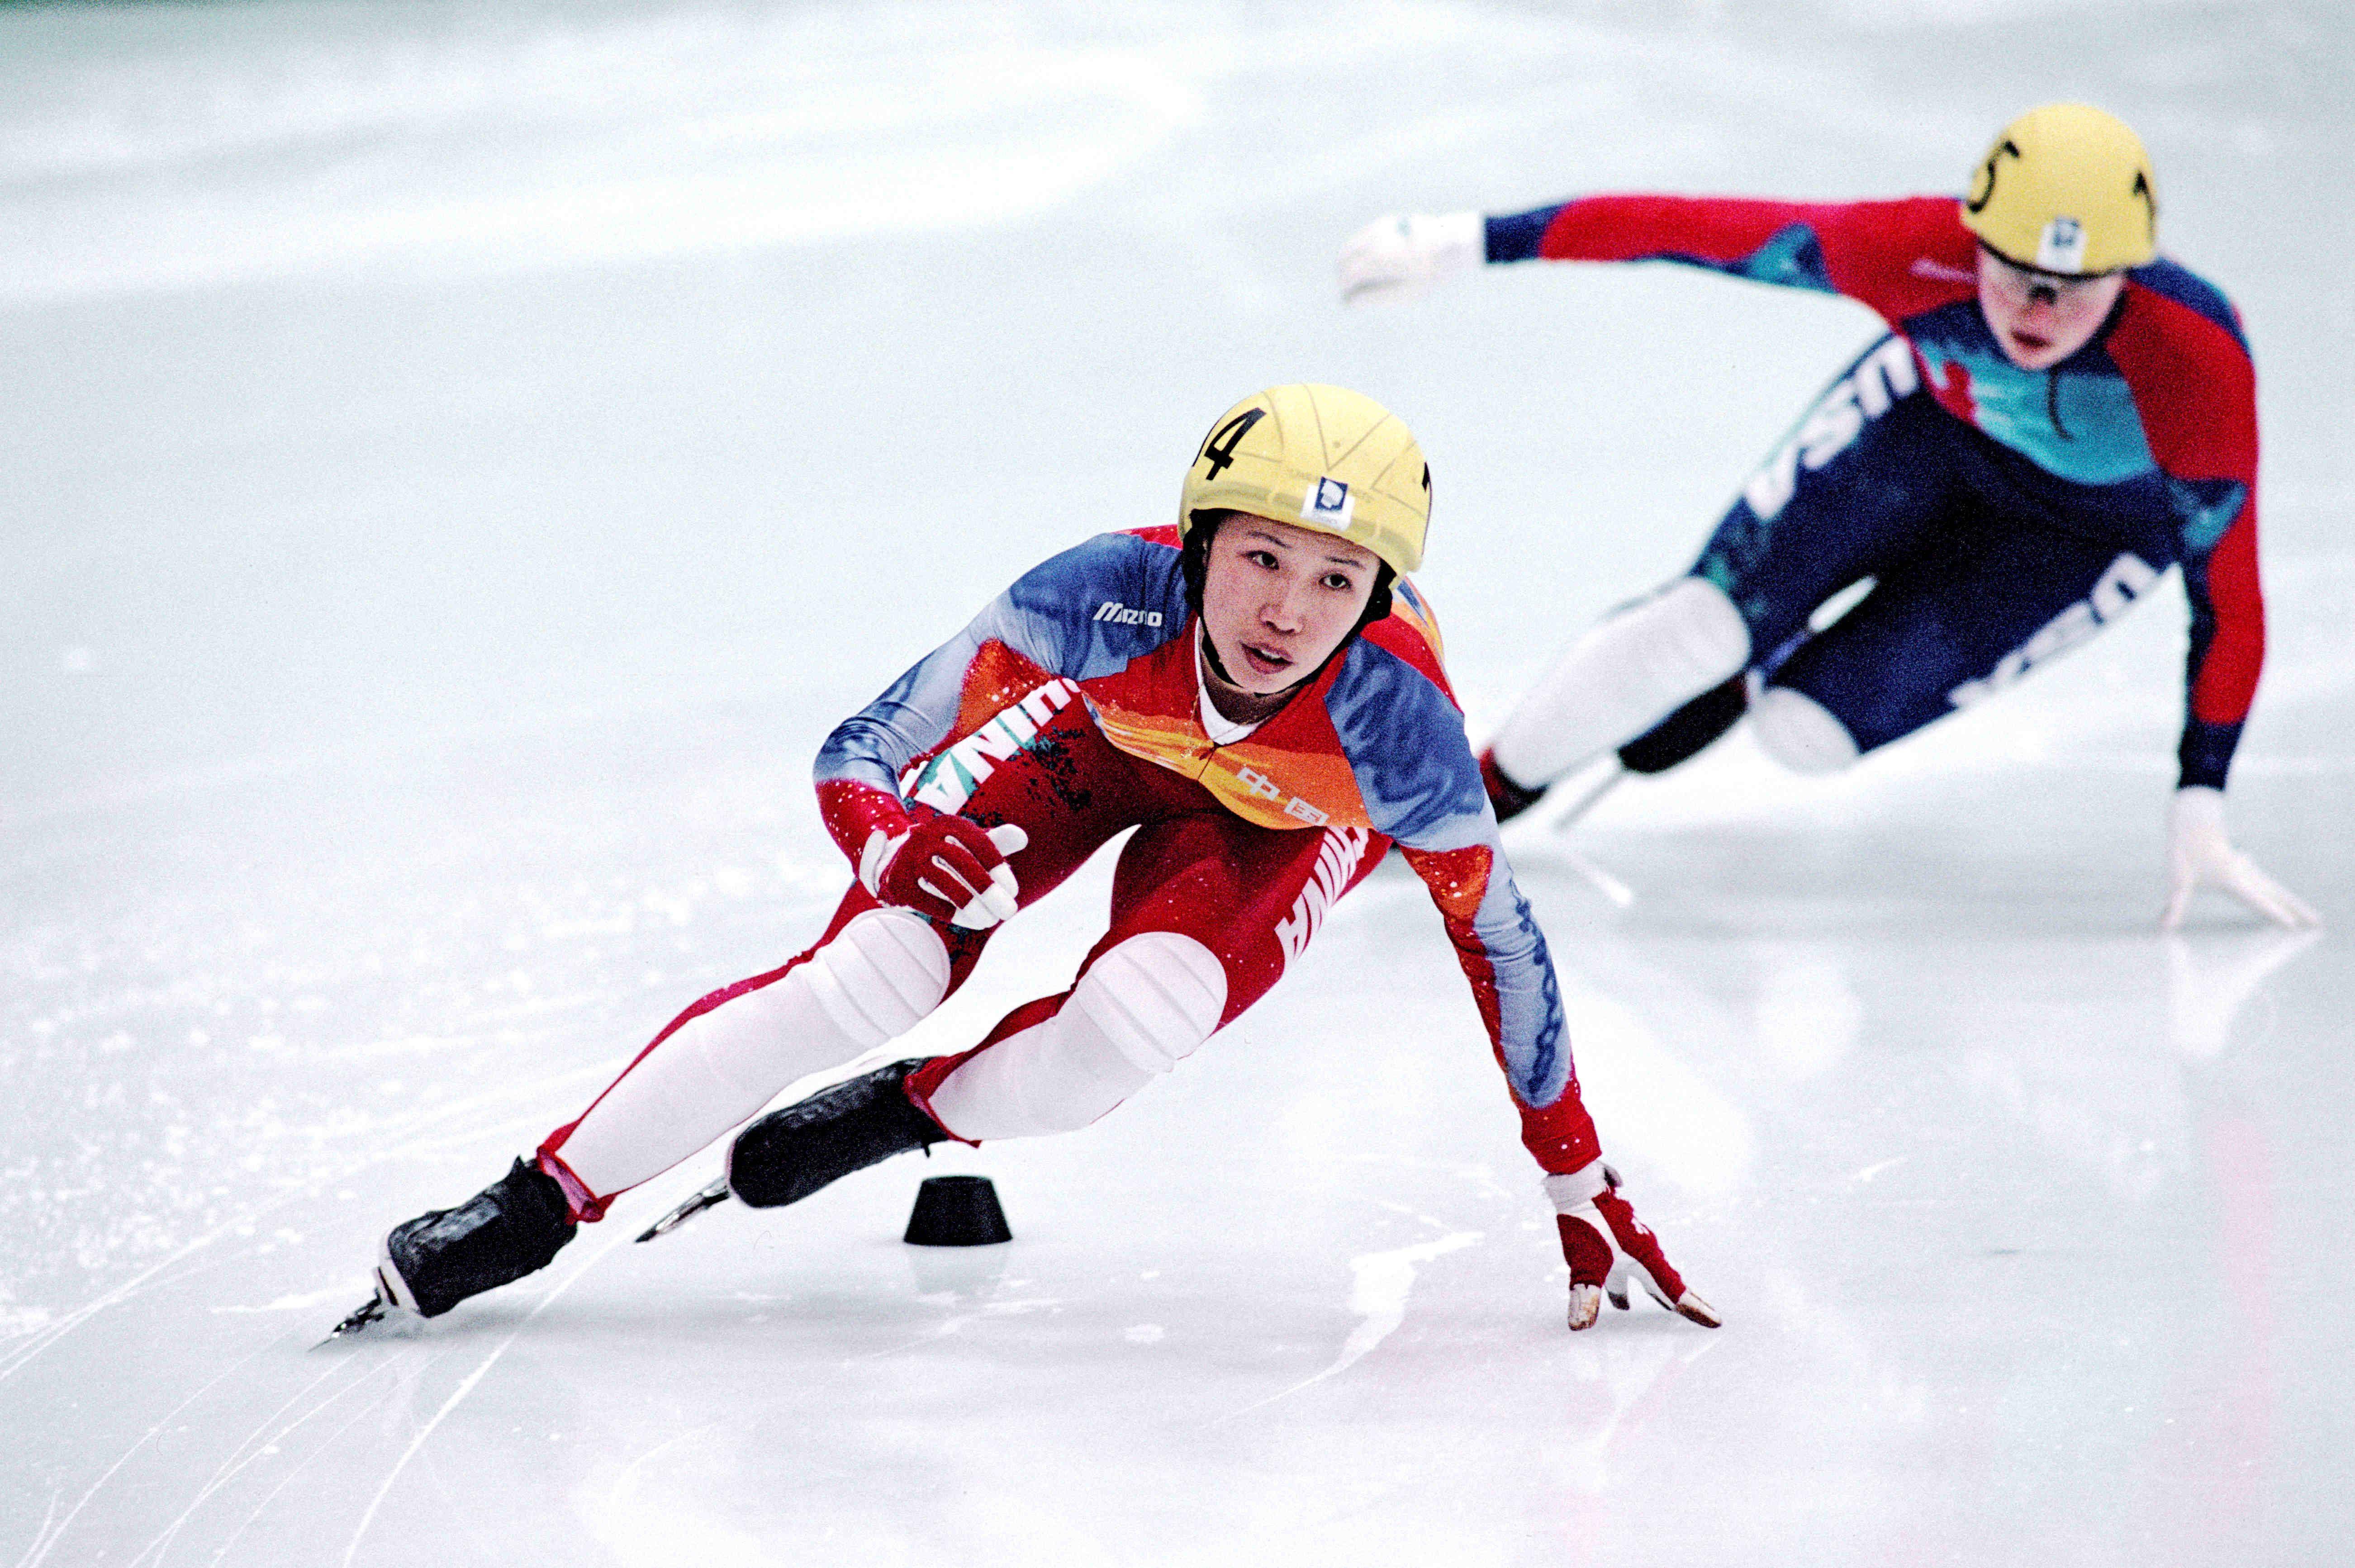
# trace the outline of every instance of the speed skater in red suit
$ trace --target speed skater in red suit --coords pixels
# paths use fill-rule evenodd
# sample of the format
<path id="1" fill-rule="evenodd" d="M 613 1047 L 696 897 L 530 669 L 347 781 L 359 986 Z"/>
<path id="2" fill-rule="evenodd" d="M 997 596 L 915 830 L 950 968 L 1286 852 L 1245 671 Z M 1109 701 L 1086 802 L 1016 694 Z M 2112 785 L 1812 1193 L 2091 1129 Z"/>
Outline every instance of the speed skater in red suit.
<path id="1" fill-rule="evenodd" d="M 912 1028 L 965 980 L 993 931 L 1132 827 L 1115 866 L 1110 924 L 1067 992 L 1017 1007 L 969 1051 L 891 1064 L 761 1117 L 733 1139 L 718 1201 L 787 1204 L 858 1169 L 936 1143 L 1040 1136 L 1086 1127 L 1180 1063 L 1267 991 L 1312 939 L 1333 904 L 1396 846 L 1427 885 L 1469 983 L 1554 1209 L 1570 1274 L 1568 1326 L 1582 1330 L 1633 1282 L 1695 1324 L 1719 1324 L 1621 1194 L 1581 1097 L 1546 943 L 1512 880 L 1424 600 L 1406 575 L 1420 566 L 1429 514 L 1430 471 L 1406 426 L 1369 398 L 1334 387 L 1272 387 L 1221 415 L 1188 469 L 1178 524 L 1097 535 L 1033 568 L 827 739 L 815 768 L 821 812 L 857 874 L 819 942 L 784 965 L 705 996 L 675 1019 L 589 1107 L 474 1200 L 395 1226 L 379 1254 L 376 1296 L 346 1326 L 396 1310 L 431 1316 L 534 1271 L 628 1192 L 729 1134 L 790 1082 L 863 1056 Z"/>

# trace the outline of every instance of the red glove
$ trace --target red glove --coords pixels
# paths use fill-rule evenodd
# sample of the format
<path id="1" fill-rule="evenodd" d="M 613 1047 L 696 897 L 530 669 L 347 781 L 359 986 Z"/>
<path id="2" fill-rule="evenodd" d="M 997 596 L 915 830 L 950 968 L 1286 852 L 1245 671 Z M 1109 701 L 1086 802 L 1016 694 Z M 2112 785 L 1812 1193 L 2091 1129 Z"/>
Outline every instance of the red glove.
<path id="1" fill-rule="evenodd" d="M 1010 822 L 986 831 L 963 816 L 944 815 L 931 817 L 888 839 L 879 829 L 870 834 L 859 856 L 858 876 L 862 885 L 881 902 L 911 908 L 932 919 L 975 930 L 993 926 L 1017 913 L 1018 884 L 1005 857 L 1027 846 L 1026 831 Z"/>
<path id="2" fill-rule="evenodd" d="M 1577 1172 L 1548 1178 L 1547 1186 L 1558 1202 L 1572 1200 L 1557 1215 L 1565 1256 L 1572 1269 L 1568 1325 L 1573 1331 L 1589 1328 L 1597 1320 L 1604 1294 L 1619 1310 L 1629 1308 L 1628 1277 L 1632 1273 L 1659 1304 L 1704 1327 L 1718 1328 L 1722 1320 L 1708 1303 L 1690 1291 L 1664 1255 L 1655 1234 L 1635 1214 L 1630 1204 L 1617 1193 L 1621 1179 L 1599 1160 Z"/>

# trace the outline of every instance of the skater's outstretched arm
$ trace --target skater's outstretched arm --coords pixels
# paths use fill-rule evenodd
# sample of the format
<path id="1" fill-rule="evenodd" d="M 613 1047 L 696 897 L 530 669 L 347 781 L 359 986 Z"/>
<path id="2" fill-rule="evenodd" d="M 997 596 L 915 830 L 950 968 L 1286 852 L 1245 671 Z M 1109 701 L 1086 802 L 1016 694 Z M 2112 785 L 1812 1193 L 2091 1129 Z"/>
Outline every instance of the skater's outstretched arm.
<path id="1" fill-rule="evenodd" d="M 1398 215 L 1377 219 L 1348 240 L 1339 261 L 1340 292 L 1348 303 L 1407 301 L 1477 265 L 1528 261 L 1666 261 L 1698 267 L 1755 281 L 1845 295 L 1869 305 L 1891 322 L 1973 288 L 1974 239 L 1960 223 L 1952 196 L 1844 203 L 1797 203 L 1732 197 L 1634 194 L 1585 196 L 1513 214 Z"/>
<path id="2" fill-rule="evenodd" d="M 1329 705 L 1337 734 L 1348 755 L 1375 828 L 1394 840 L 1432 894 L 1520 1117 L 1523 1143 L 1542 1168 L 1572 1274 L 1569 1326 L 1581 1330 L 1595 1322 L 1604 1296 L 1626 1306 L 1625 1268 L 1632 1259 L 1656 1298 L 1697 1324 L 1718 1326 L 1716 1311 L 1688 1287 L 1617 1191 L 1617 1178 L 1604 1167 L 1597 1131 L 1580 1094 L 1558 982 L 1543 935 L 1514 882 L 1459 712 L 1429 645 L 1396 628 L 1376 633 L 1352 652 L 1347 694 Z"/>

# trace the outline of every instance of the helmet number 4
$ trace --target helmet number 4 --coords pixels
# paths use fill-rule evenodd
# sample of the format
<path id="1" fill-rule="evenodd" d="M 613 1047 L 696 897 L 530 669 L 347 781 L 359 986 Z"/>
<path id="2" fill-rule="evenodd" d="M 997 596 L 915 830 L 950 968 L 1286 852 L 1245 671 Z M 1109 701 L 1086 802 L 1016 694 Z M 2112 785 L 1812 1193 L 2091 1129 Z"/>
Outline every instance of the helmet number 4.
<path id="1" fill-rule="evenodd" d="M 1225 467 L 1233 464 L 1235 450 L 1250 429 L 1267 415 L 1265 409 L 1251 408 L 1241 413 L 1213 432 L 1205 444 L 1200 459 L 1209 464 L 1205 481 L 1216 481 Z"/>

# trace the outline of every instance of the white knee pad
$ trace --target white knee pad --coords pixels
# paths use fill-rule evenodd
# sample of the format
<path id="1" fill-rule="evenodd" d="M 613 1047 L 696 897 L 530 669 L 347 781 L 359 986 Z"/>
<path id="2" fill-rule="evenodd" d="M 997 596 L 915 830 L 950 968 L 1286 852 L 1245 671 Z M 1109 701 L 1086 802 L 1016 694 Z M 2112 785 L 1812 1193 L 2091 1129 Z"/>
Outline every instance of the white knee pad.
<path id="1" fill-rule="evenodd" d="M 646 1181 L 719 1138 L 795 1079 L 847 1061 L 908 1030 L 939 1005 L 947 990 L 950 959 L 931 925 L 909 910 L 886 907 L 863 912 L 811 958 L 780 980 L 689 1020 L 627 1070 L 585 1115 L 558 1153 L 591 1192 L 603 1197 Z"/>
<path id="2" fill-rule="evenodd" d="M 1726 593 L 1704 578 L 1687 577 L 1602 621 L 1554 663 L 1516 709 L 1493 740 L 1497 764 L 1509 779 L 1526 786 L 1542 786 L 1597 755 L 1644 732 L 1686 701 L 1744 668 L 1752 651 L 1748 628 Z"/>
<path id="3" fill-rule="evenodd" d="M 1792 771 L 1812 774 L 1834 772 L 1854 764 L 1860 750 L 1840 720 L 1814 699 L 1791 688 L 1769 686 L 1753 694 L 1748 714 L 1759 745 L 1773 758 Z"/>
<path id="4" fill-rule="evenodd" d="M 1224 968 L 1207 946 L 1180 933 L 1151 932 L 1123 941 L 1095 960 L 1054 1017 L 999 1042 L 962 1065 L 944 1080 L 930 1101 L 935 1116 L 954 1133 L 975 1141 L 1074 1130 L 1095 1120 L 1196 1050 L 1217 1029 L 1229 992 Z"/>
<path id="5" fill-rule="evenodd" d="M 931 924 L 909 909 L 887 906 L 866 911 L 855 917 L 805 966 L 812 991 L 831 1019 L 862 1053 L 906 1032 L 937 1007 L 946 993 L 950 961 L 943 943 Z"/>

